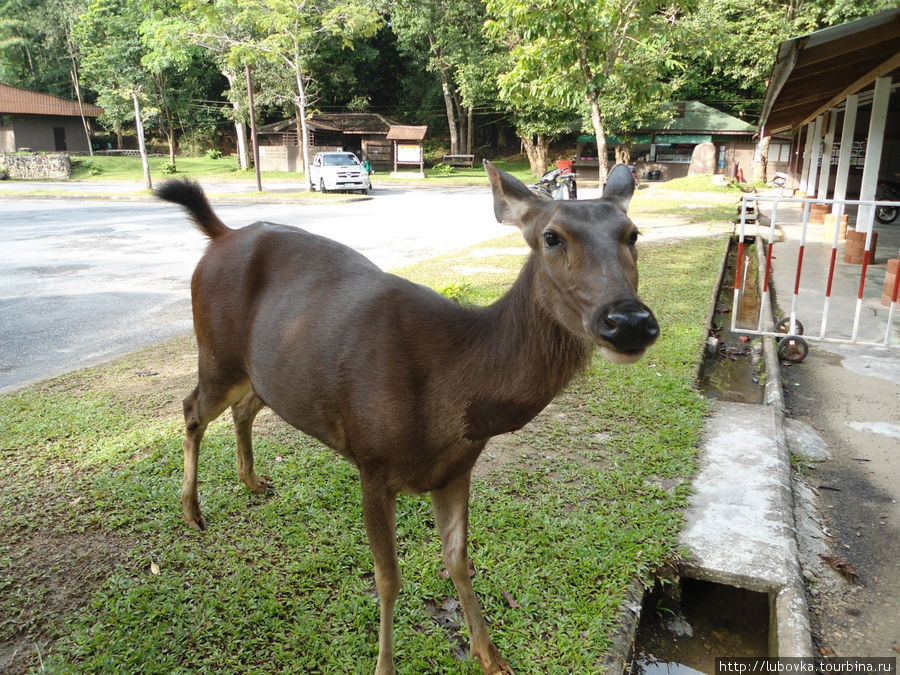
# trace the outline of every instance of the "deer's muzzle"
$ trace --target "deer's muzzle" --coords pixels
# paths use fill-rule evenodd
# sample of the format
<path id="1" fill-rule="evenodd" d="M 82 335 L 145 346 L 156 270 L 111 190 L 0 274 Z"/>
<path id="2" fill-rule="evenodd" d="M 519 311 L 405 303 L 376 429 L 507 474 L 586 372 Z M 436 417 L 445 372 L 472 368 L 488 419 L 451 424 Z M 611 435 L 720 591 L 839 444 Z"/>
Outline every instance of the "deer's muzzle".
<path id="1" fill-rule="evenodd" d="M 615 301 L 600 308 L 595 312 L 591 320 L 591 328 L 595 339 L 599 342 L 604 343 L 616 351 L 628 355 L 641 355 L 659 336 L 659 326 L 651 310 L 638 300 L 630 298 Z"/>

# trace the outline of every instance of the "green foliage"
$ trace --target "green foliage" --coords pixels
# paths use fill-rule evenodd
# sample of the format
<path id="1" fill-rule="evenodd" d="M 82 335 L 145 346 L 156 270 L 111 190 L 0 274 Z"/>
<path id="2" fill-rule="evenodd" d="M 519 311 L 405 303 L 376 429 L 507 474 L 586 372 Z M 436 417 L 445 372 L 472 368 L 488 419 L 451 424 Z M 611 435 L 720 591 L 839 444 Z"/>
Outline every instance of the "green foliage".
<path id="1" fill-rule="evenodd" d="M 456 169 L 452 165 L 441 163 L 437 163 L 432 167 L 432 171 L 436 174 L 442 176 L 449 175 L 455 173 Z"/>
<path id="2" fill-rule="evenodd" d="M 216 148 L 212 148 L 206 151 L 206 156 L 210 159 L 214 159 L 212 160 L 221 159 L 223 156 L 222 151 Z"/>
<path id="3" fill-rule="evenodd" d="M 465 305 L 472 304 L 473 287 L 471 283 L 465 280 L 458 279 L 441 285 L 434 289 L 439 293 L 444 296 L 455 301 L 459 304 Z"/>
<path id="4" fill-rule="evenodd" d="M 170 162 L 166 162 L 161 165 L 160 169 L 161 173 L 168 175 L 177 173 L 177 169 L 176 164 Z"/>

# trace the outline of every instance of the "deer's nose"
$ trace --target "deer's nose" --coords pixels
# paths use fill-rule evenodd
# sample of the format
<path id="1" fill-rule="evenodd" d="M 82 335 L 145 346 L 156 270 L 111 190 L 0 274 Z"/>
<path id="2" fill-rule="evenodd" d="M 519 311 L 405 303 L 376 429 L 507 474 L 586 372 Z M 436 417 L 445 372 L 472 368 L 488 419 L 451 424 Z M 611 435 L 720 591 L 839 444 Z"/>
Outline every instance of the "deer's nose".
<path id="1" fill-rule="evenodd" d="M 659 326 L 651 310 L 636 299 L 625 299 L 612 302 L 600 308 L 594 313 L 591 323 L 595 336 L 608 343 L 621 352 L 634 352 L 643 350 L 656 341 L 660 332 Z"/>

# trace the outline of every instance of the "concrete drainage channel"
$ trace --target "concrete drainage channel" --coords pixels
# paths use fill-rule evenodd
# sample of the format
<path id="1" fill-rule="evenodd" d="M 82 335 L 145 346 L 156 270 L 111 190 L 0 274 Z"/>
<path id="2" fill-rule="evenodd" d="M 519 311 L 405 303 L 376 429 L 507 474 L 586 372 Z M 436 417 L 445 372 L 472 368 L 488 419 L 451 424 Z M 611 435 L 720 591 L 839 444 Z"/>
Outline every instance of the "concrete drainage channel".
<path id="1" fill-rule="evenodd" d="M 779 656 L 813 656 L 805 593 L 795 538 L 791 465 L 784 429 L 780 368 L 775 341 L 767 337 L 748 341 L 730 333 L 730 310 L 734 281 L 736 242 L 731 241 L 723 260 L 719 281 L 709 309 L 707 357 L 698 368 L 698 384 L 705 396 L 716 399 L 703 436 L 698 471 L 680 540 L 686 558 L 647 594 L 636 584 L 631 590 L 618 639 L 607 663 L 607 671 L 639 674 L 714 673 L 716 657 Z M 764 267 L 763 246 L 757 246 L 751 274 Z M 771 308 L 764 308 L 766 323 L 773 325 Z M 738 316 L 738 326 L 746 319 Z"/>

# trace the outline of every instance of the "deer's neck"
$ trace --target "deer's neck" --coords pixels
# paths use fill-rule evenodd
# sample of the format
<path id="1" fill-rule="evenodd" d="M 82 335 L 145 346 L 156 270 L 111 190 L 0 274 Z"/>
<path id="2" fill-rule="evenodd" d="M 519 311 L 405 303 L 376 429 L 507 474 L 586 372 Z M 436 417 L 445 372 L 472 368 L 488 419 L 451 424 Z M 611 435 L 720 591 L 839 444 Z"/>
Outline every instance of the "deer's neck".
<path id="1" fill-rule="evenodd" d="M 484 438 L 520 428 L 545 407 L 577 372 L 587 364 L 593 345 L 589 340 L 572 334 L 552 317 L 537 299 L 535 284 L 536 261 L 533 255 L 528 261 L 510 291 L 493 305 L 478 312 L 476 328 L 473 332 L 474 344 L 473 372 L 477 381 L 467 405 L 466 418 L 469 438 Z"/>

